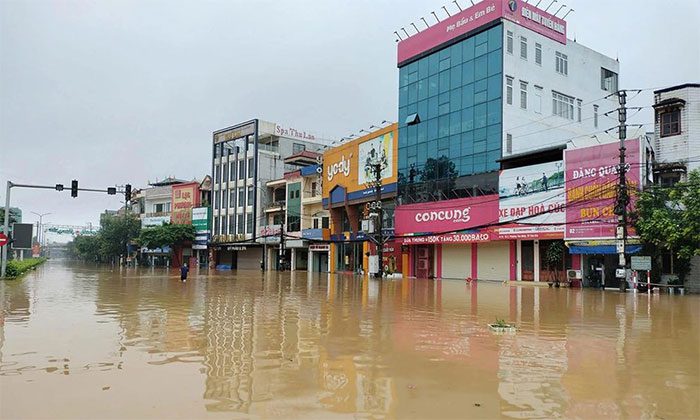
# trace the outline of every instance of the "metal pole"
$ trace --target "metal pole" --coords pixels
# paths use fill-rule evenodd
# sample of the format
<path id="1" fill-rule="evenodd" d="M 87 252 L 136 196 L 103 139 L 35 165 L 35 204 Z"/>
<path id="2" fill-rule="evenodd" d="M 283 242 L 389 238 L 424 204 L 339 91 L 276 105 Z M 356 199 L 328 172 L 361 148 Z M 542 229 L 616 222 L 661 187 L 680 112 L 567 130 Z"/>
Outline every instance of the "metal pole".
<path id="1" fill-rule="evenodd" d="M 378 268 L 377 277 L 381 279 L 383 276 L 383 235 L 382 228 L 383 210 L 381 202 L 382 175 L 381 177 L 382 166 L 381 161 L 375 165 L 376 189 L 376 205 L 378 213 L 378 220 L 377 224 L 378 234 L 377 246 Z"/>
<path id="2" fill-rule="evenodd" d="M 0 271 L 0 278 L 4 278 L 6 273 L 7 259 L 7 252 L 9 245 L 9 220 L 10 198 L 11 189 L 13 185 L 11 181 L 7 181 L 6 194 L 6 198 L 4 218 L 4 223 L 3 232 L 6 237 L 8 237 L 8 241 L 2 248 L 2 261 Z"/>
<path id="3" fill-rule="evenodd" d="M 625 142 L 626 136 L 626 91 L 618 91 L 618 96 L 620 107 L 618 110 L 619 118 L 619 126 L 618 130 L 619 138 L 619 185 L 617 213 L 618 217 L 618 226 L 622 231 L 622 248 L 619 254 L 618 268 L 625 272 L 624 276 L 620 278 L 619 287 L 620 292 L 625 292 L 627 287 L 626 280 L 626 251 L 627 229 L 627 207 L 628 201 L 627 197 L 625 156 L 626 154 Z"/>

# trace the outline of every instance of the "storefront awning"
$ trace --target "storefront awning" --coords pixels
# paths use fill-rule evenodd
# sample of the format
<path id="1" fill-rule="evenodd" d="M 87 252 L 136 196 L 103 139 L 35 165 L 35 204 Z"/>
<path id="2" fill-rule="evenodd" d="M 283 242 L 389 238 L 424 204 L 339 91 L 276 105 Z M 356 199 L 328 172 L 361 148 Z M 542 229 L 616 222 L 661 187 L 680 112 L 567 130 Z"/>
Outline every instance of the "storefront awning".
<path id="1" fill-rule="evenodd" d="M 615 245 L 604 245 L 569 245 L 569 254 L 617 254 Z M 630 244 L 625 247 L 627 254 L 635 254 L 640 252 L 643 246 L 639 244 Z"/>

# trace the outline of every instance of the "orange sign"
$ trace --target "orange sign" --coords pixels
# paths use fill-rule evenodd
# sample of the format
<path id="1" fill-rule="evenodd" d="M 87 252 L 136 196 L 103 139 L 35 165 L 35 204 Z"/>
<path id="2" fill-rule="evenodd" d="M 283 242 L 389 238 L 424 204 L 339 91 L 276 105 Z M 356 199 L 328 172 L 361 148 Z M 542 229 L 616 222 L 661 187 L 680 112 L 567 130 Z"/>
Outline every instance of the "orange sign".
<path id="1" fill-rule="evenodd" d="M 199 206 L 199 184 L 195 182 L 186 184 L 176 185 L 172 186 L 172 208 L 171 223 L 176 224 L 191 224 L 191 220 L 192 208 Z"/>

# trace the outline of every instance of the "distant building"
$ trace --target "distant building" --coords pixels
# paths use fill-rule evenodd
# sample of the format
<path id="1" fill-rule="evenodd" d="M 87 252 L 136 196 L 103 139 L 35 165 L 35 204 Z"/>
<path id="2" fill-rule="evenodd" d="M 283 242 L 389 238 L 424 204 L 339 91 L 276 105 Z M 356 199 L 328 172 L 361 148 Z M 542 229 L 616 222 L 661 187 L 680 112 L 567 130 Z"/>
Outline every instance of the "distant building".
<path id="1" fill-rule="evenodd" d="M 213 176 L 212 199 L 212 264 L 221 268 L 244 269 L 259 269 L 264 262 L 263 245 L 256 240 L 259 228 L 266 220 L 265 209 L 269 204 L 265 186 L 268 181 L 281 179 L 285 173 L 295 171 L 297 167 L 284 162 L 285 158 L 306 151 L 316 151 L 331 142 L 305 131 L 257 119 L 255 119 L 213 132 L 212 146 L 212 172 Z"/>

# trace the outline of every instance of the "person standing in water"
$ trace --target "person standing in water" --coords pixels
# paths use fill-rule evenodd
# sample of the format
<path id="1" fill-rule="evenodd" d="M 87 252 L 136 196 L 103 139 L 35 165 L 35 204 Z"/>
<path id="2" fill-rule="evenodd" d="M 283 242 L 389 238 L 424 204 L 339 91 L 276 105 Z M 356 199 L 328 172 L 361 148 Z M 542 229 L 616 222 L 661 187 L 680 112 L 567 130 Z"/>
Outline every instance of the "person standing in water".
<path id="1" fill-rule="evenodd" d="M 186 263 L 182 265 L 180 270 L 181 272 L 181 281 L 184 282 L 186 281 L 188 274 L 189 269 Z"/>

